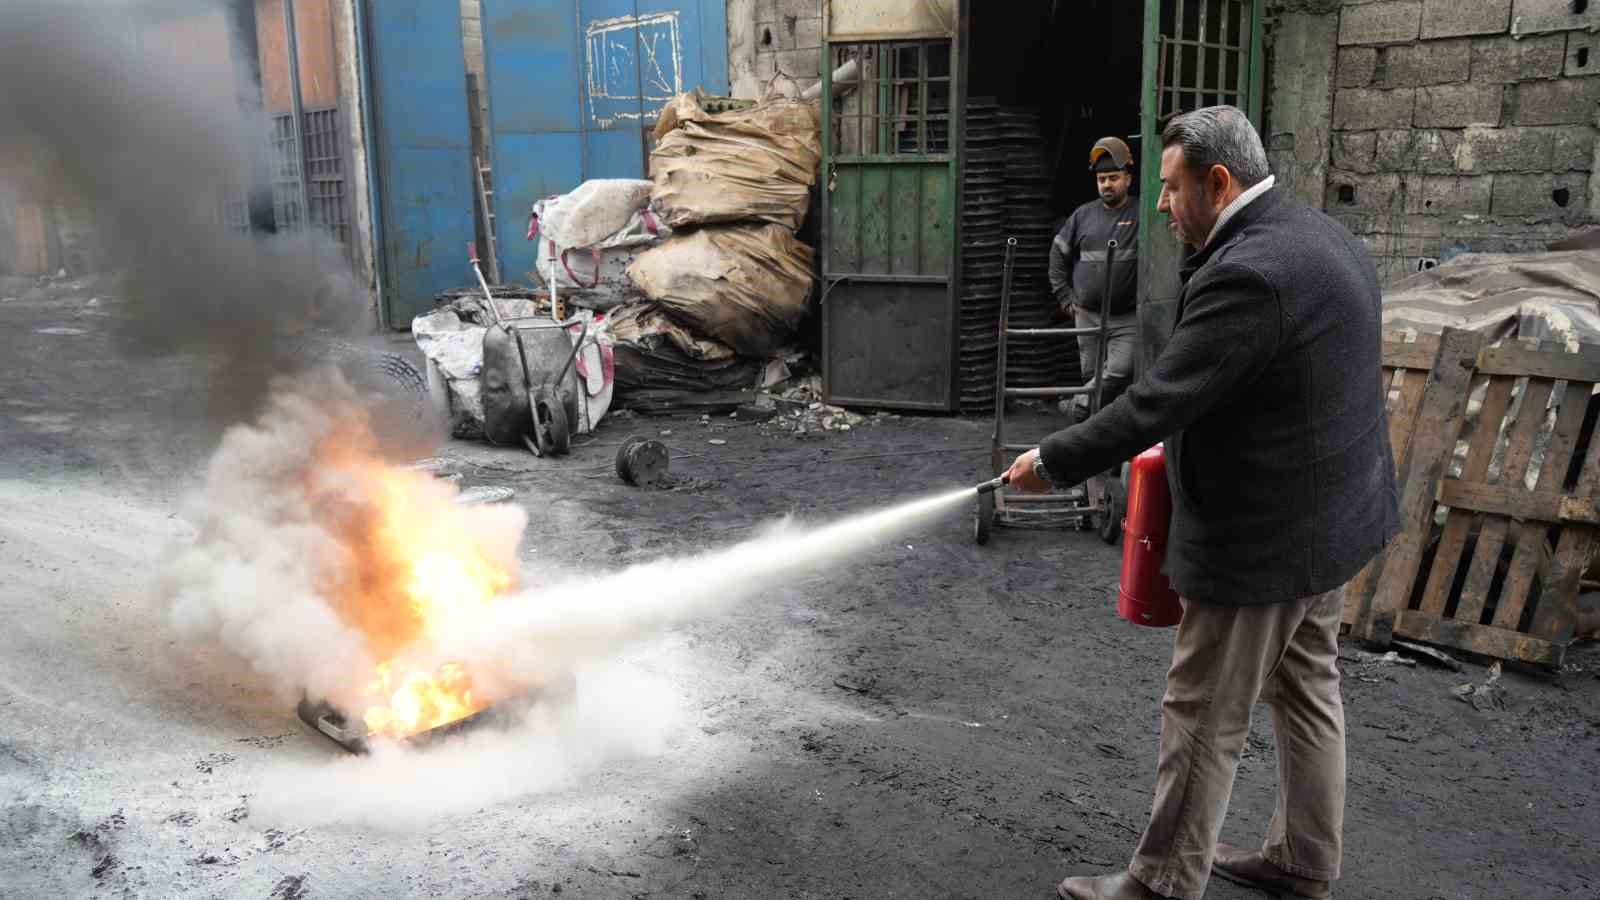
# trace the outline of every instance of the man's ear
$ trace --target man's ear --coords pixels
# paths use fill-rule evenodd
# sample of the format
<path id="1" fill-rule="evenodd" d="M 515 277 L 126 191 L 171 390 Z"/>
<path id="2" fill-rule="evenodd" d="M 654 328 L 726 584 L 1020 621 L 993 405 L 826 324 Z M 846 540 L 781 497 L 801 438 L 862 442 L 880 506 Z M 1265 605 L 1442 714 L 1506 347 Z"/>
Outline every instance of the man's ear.
<path id="1" fill-rule="evenodd" d="M 1212 192 L 1213 198 L 1222 198 L 1227 196 L 1232 186 L 1232 179 L 1231 172 L 1223 166 L 1219 164 L 1211 167 L 1207 173 L 1207 186 Z"/>

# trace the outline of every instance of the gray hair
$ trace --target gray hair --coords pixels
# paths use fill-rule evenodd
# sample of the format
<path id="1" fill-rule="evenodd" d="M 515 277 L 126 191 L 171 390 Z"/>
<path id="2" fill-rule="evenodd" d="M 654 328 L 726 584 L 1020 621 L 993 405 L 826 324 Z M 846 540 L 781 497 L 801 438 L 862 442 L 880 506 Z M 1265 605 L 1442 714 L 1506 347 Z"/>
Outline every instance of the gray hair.
<path id="1" fill-rule="evenodd" d="M 1186 161 L 1193 171 L 1204 172 L 1216 165 L 1224 166 L 1243 189 L 1248 189 L 1265 180 L 1270 173 L 1265 150 L 1256 129 L 1242 110 L 1230 105 L 1202 108 L 1176 117 L 1166 127 L 1162 136 L 1162 147 L 1181 146 Z"/>

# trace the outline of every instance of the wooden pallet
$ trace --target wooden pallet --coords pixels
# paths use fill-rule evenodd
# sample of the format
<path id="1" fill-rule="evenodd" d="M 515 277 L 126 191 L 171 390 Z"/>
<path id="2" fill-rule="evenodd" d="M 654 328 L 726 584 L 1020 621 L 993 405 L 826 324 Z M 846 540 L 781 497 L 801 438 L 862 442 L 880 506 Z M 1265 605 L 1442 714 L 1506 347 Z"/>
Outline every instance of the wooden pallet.
<path id="1" fill-rule="evenodd" d="M 1353 635 L 1383 645 L 1396 635 L 1500 658 L 1558 666 L 1575 629 L 1579 580 L 1600 530 L 1600 440 L 1587 440 L 1583 427 L 1594 385 L 1600 382 L 1600 347 L 1567 354 L 1560 347 L 1507 344 L 1483 348 L 1481 334 L 1454 330 L 1408 343 L 1395 340 L 1384 344 L 1384 385 L 1400 488 L 1402 535 L 1352 581 L 1346 593 L 1345 620 Z M 1467 451 L 1459 478 L 1447 474 L 1460 441 Z M 1466 433 L 1468 400 L 1482 395 L 1475 426 Z M 1434 523 L 1445 509 L 1442 529 Z M 1533 466 L 1539 448 L 1544 458 Z"/>

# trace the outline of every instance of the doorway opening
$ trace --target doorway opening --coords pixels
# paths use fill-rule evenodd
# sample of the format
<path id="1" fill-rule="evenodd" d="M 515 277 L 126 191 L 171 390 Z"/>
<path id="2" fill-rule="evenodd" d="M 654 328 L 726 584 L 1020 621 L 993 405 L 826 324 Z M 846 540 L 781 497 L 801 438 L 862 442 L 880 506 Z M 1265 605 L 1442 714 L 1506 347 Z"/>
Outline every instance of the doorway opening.
<path id="1" fill-rule="evenodd" d="M 1050 168 L 1051 184 L 1048 200 L 1052 215 L 1059 220 L 1098 195 L 1088 169 L 1088 152 L 1096 140 L 1110 135 L 1124 139 L 1139 158 L 1144 4 L 1122 0 L 1025 0 L 1003 4 L 975 4 L 971 19 L 967 73 L 969 98 L 993 98 L 1000 107 L 1028 110 L 1038 115 L 1040 144 Z"/>
<path id="2" fill-rule="evenodd" d="M 1096 141 L 1109 135 L 1123 139 L 1138 160 L 1142 86 L 1143 4 L 1119 0 L 1022 0 L 1005 4 L 972 4 L 966 58 L 967 99 L 962 120 L 963 160 L 960 393 L 964 412 L 992 410 L 996 396 L 1001 288 L 1008 240 L 1015 239 L 1008 326 L 1014 329 L 1043 329 L 1066 324 L 1049 282 L 1050 245 L 1066 217 L 1084 202 L 1099 202 L 1088 154 Z M 1081 385 L 1084 380 L 1076 341 L 1069 337 L 1040 336 L 1007 341 L 1006 387 L 1035 389 Z"/>

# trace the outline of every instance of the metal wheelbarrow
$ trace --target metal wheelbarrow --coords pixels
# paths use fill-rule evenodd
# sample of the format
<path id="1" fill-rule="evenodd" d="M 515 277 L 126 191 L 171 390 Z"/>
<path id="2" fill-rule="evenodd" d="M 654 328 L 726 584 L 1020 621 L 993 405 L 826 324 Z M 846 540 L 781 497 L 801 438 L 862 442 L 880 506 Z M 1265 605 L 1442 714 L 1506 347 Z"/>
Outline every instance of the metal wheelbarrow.
<path id="1" fill-rule="evenodd" d="M 560 456 L 570 452 L 573 426 L 580 421 L 580 404 L 588 399 L 576 370 L 576 360 L 587 334 L 587 321 L 577 318 L 503 317 L 481 272 L 475 246 L 471 245 L 471 262 L 495 322 L 485 333 L 479 379 L 484 411 L 484 434 L 491 443 L 502 445 L 522 444 L 537 456 Z M 578 341 L 571 341 L 570 329 L 578 327 Z"/>

